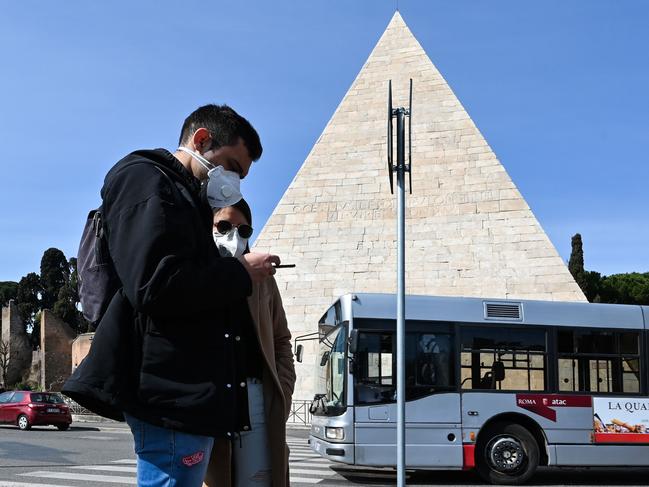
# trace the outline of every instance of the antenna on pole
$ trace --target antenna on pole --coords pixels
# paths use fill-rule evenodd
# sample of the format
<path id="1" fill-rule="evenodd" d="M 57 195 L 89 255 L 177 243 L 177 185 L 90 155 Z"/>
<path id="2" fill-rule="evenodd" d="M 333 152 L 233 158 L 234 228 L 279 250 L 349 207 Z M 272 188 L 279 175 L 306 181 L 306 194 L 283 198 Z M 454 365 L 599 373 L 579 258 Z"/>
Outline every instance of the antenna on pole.
<path id="1" fill-rule="evenodd" d="M 396 378 L 397 402 L 397 487 L 405 487 L 405 470 L 406 466 L 405 449 L 405 380 L 405 235 L 405 173 L 409 173 L 410 183 L 410 193 L 412 193 L 411 171 L 412 167 L 411 146 L 412 78 L 410 80 L 409 105 L 408 110 L 402 107 L 392 108 L 392 85 L 390 80 L 388 86 L 388 103 L 387 158 L 391 193 L 394 193 L 393 186 L 394 172 L 397 176 L 397 312 L 397 329 L 396 338 L 397 374 Z M 393 158 L 393 117 L 397 120 L 396 139 L 397 152 L 395 166 Z M 404 117 L 408 117 L 408 163 L 405 159 L 406 130 Z"/>
<path id="2" fill-rule="evenodd" d="M 392 93 L 392 89 L 391 80 L 389 80 L 388 89 L 388 105 L 387 138 L 387 153 L 388 175 L 390 183 L 390 188 L 391 194 L 394 194 L 393 185 L 394 174 L 393 157 L 393 124 Z"/>
<path id="3" fill-rule="evenodd" d="M 409 94 L 408 119 L 408 163 L 406 169 L 408 173 L 409 177 L 409 193 L 412 194 L 412 129 L 412 100 L 413 84 L 412 79 L 410 79 L 409 86 Z"/>

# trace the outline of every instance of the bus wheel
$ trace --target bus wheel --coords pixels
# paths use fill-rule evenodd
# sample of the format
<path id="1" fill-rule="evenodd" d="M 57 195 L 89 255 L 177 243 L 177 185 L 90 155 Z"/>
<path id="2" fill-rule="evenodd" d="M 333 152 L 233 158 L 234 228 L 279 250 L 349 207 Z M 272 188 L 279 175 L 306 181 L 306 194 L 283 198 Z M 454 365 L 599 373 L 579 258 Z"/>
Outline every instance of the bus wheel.
<path id="1" fill-rule="evenodd" d="M 478 440 L 476 456 L 476 465 L 478 473 L 485 481 L 495 484 L 501 484 L 510 485 L 524 483 L 534 474 L 539 462 L 539 448 L 533 435 L 521 425 L 513 423 L 498 423 L 489 428 L 484 437 Z"/>

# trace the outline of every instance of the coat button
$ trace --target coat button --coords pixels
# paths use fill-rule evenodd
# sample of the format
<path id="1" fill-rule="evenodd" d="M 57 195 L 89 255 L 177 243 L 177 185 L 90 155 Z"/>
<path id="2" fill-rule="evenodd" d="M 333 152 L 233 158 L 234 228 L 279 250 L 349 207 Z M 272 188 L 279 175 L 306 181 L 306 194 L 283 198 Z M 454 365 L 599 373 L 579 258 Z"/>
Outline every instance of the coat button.
<path id="1" fill-rule="evenodd" d="M 226 433 L 228 437 L 231 437 L 233 435 L 229 432 Z"/>
<path id="2" fill-rule="evenodd" d="M 245 382 L 241 382 L 240 384 L 240 388 L 241 386 L 242 388 L 246 386 L 246 383 Z"/>
<path id="3" fill-rule="evenodd" d="M 227 383 L 229 384 L 226 384 L 226 388 L 231 388 L 231 384 Z"/>
<path id="4" fill-rule="evenodd" d="M 240 336 L 235 336 L 235 340 L 238 341 L 240 341 L 241 337 L 240 339 Z"/>
<path id="5" fill-rule="evenodd" d="M 249 431 L 250 427 L 246 425 L 246 426 L 243 427 L 243 430 L 247 431 L 248 429 Z"/>
<path id="6" fill-rule="evenodd" d="M 227 332 L 224 336 L 226 339 L 229 338 L 229 334 Z"/>

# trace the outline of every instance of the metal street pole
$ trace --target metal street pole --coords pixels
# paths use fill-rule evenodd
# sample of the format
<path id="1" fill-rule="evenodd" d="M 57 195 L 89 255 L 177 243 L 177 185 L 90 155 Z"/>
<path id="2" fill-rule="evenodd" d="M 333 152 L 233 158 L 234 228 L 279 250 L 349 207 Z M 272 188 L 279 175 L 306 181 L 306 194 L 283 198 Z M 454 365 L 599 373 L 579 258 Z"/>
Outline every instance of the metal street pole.
<path id="1" fill-rule="evenodd" d="M 405 487 L 405 380 L 405 251 L 405 123 L 406 110 L 402 108 L 396 110 L 397 126 L 397 165 L 396 169 L 397 177 L 397 487 Z"/>
<path id="2" fill-rule="evenodd" d="M 397 371 L 396 376 L 397 408 L 397 487 L 405 487 L 406 451 L 406 423 L 405 406 L 406 402 L 405 345 L 405 173 L 408 172 L 410 180 L 410 192 L 412 192 L 412 160 L 411 156 L 412 146 L 411 140 L 412 104 L 412 79 L 410 79 L 409 108 L 392 108 L 392 84 L 390 79 L 388 86 L 388 114 L 387 137 L 387 159 L 388 173 L 391 193 L 393 193 L 393 173 L 397 172 L 397 302 L 396 353 Z M 393 118 L 397 118 L 397 164 L 393 165 Z M 405 159 L 405 119 L 407 115 L 409 124 L 408 133 L 408 146 L 409 154 L 407 165 Z"/>

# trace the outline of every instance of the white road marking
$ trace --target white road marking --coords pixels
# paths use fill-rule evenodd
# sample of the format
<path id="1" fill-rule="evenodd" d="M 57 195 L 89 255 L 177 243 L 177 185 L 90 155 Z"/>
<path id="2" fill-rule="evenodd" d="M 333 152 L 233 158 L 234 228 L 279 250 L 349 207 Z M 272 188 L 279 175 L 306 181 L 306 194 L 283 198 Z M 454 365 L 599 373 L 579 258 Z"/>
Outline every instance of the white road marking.
<path id="1" fill-rule="evenodd" d="M 303 468 L 289 468 L 290 474 L 305 474 L 320 475 L 324 475 L 328 476 L 338 474 L 334 471 L 329 469 L 323 469 L 311 468 L 307 469 Z M 300 465 L 301 467 L 304 465 Z"/>
<path id="2" fill-rule="evenodd" d="M 327 459 L 321 457 L 301 456 L 303 457 L 297 456 L 290 456 L 289 458 L 289 462 L 291 461 L 295 461 L 306 462 L 311 461 L 328 465 L 336 465 L 335 463 L 330 461 Z M 342 466 L 345 464 L 339 464 Z"/>
<path id="3" fill-rule="evenodd" d="M 290 476 L 290 479 L 291 483 L 309 483 L 314 484 L 319 483 L 319 482 L 324 479 L 310 478 L 306 478 L 296 477 Z"/>
<path id="4" fill-rule="evenodd" d="M 116 439 L 115 437 L 105 436 L 80 436 L 76 438 L 79 439 L 85 439 L 103 441 L 112 441 Z"/>
<path id="5" fill-rule="evenodd" d="M 107 465 L 102 466 L 100 465 L 91 465 L 89 466 L 74 466 L 69 468 L 73 469 L 86 470 L 102 471 L 113 472 L 137 473 L 137 466 L 129 466 Z"/>
<path id="6" fill-rule="evenodd" d="M 55 484 L 29 483 L 9 481 L 4 481 L 0 480 L 0 487 L 74 487 L 60 484 Z"/>
<path id="7" fill-rule="evenodd" d="M 99 427 L 98 430 L 105 433 L 126 434 L 131 434 L 131 430 L 128 428 L 124 428 L 104 427 Z"/>
<path id="8" fill-rule="evenodd" d="M 290 462 L 290 482 L 297 484 L 317 484 L 324 480 L 345 482 L 345 477 L 395 481 L 396 473 L 384 472 L 373 472 L 359 471 L 353 466 L 348 467 L 331 462 L 316 455 L 316 458 L 305 458 Z M 136 485 L 137 481 L 135 477 L 108 475 L 87 474 L 72 472 L 36 471 L 17 475 L 90 483 L 101 482 L 132 485 Z M 135 459 L 122 459 L 111 462 L 118 465 L 94 465 L 66 467 L 75 470 L 87 470 L 99 472 L 105 472 L 136 473 Z M 28 483 L 22 482 L 0 481 L 0 487 L 73 487 L 59 484 Z M 327 466 L 335 466 L 340 467 L 335 470 Z"/>
<path id="9" fill-rule="evenodd" d="M 357 472 L 353 470 L 345 470 L 340 472 L 340 476 L 341 475 L 352 477 L 363 477 L 375 479 L 396 479 L 396 473 L 392 474 L 388 473 L 382 474 L 384 473 L 362 472 Z M 410 476 L 406 474 L 406 478 L 410 478 Z"/>
<path id="10" fill-rule="evenodd" d="M 117 483 L 122 484 L 137 485 L 137 479 L 134 477 L 128 477 L 104 475 L 78 474 L 70 472 L 38 471 L 22 474 L 17 474 L 20 476 L 37 477 L 42 478 L 68 480 L 94 482 Z"/>
<path id="11" fill-rule="evenodd" d="M 319 461 L 327 463 L 333 463 L 328 460 L 328 459 L 321 457 L 318 455 L 310 455 L 305 454 L 301 455 L 290 455 L 289 460 L 290 461 L 291 459 L 296 460 L 312 460 Z"/>

